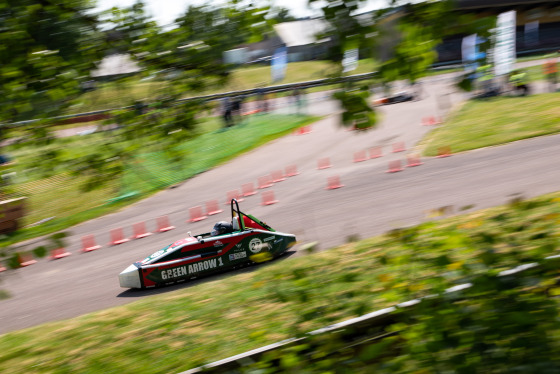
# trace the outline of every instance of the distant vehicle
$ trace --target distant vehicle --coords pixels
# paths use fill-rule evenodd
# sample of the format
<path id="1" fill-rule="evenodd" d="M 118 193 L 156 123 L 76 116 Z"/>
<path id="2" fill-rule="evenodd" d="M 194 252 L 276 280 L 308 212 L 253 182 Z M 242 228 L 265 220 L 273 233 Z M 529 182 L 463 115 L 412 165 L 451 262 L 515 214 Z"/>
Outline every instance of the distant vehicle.
<path id="1" fill-rule="evenodd" d="M 251 215 L 240 212 L 237 200 L 231 199 L 232 222 L 231 227 L 231 232 L 214 236 L 210 233 L 191 236 L 179 240 L 147 257 L 141 261 L 135 262 L 119 274 L 120 286 L 124 288 L 147 288 L 166 285 L 236 268 L 252 263 L 257 263 L 270 260 L 283 254 L 296 243 L 295 235 L 278 232 L 273 229 L 264 222 Z"/>
<path id="2" fill-rule="evenodd" d="M 416 98 L 414 94 L 406 91 L 402 91 L 393 95 L 374 100 L 373 103 L 375 105 L 385 105 L 399 103 L 403 102 L 412 101 Z"/>

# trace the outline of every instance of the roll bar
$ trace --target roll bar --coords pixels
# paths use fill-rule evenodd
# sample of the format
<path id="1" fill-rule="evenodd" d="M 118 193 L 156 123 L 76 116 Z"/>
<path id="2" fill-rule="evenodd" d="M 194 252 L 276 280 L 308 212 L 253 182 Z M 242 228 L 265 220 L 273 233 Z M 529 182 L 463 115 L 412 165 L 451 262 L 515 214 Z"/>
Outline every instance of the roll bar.
<path id="1" fill-rule="evenodd" d="M 239 228 L 240 232 L 245 230 L 244 221 L 242 217 L 242 214 L 239 208 L 238 202 L 234 197 L 231 201 L 231 203 L 232 224 L 237 217 L 238 219 Z"/>

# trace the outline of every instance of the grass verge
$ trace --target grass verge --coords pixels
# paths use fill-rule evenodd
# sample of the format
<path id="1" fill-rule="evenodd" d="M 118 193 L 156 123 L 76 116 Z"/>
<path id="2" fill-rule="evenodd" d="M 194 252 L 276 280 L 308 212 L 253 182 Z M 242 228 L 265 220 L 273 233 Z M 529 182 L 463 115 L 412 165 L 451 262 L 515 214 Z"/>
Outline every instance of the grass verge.
<path id="1" fill-rule="evenodd" d="M 436 156 L 440 147 L 449 146 L 453 152 L 458 152 L 507 143 L 528 138 L 556 133 L 560 132 L 560 108 L 558 104 L 560 93 L 549 93 L 523 97 L 501 97 L 469 101 L 458 111 L 450 116 L 442 126 L 429 133 L 420 144 L 424 149 L 423 154 L 427 156 Z"/>
<path id="2" fill-rule="evenodd" d="M 233 272 L 123 306 L 64 321 L 52 323 L 0 336 L 0 372 L 51 373 L 143 372 L 158 373 L 178 372 L 324 326 L 411 299 L 438 293 L 446 287 L 464 282 L 466 274 L 484 274 L 514 267 L 522 263 L 538 261 L 557 252 L 559 238 L 560 192 L 528 201 L 515 201 L 509 205 L 427 223 L 307 256 L 280 260 L 256 268 L 251 272 Z"/>

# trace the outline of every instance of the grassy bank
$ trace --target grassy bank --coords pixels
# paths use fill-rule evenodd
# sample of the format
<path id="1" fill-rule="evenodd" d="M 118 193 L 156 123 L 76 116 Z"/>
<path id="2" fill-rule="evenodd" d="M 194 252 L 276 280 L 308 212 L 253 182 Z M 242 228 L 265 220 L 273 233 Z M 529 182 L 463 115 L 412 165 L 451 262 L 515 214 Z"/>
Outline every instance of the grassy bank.
<path id="1" fill-rule="evenodd" d="M 450 146 L 453 152 L 460 152 L 490 146 L 503 144 L 518 140 L 560 132 L 560 107 L 558 103 L 560 99 L 560 93 L 550 93 L 521 97 L 499 97 L 480 100 L 471 100 L 450 116 L 442 126 L 429 133 L 425 139 L 420 143 L 424 149 L 423 153 L 427 156 L 435 156 L 440 147 Z"/>
<path id="2" fill-rule="evenodd" d="M 558 244 L 560 208 L 560 192 L 548 196 L 525 202 L 516 201 L 509 205 L 424 224 L 307 256 L 287 258 L 257 267 L 253 271 L 233 272 L 185 285 L 174 291 L 158 293 L 125 306 L 7 334 L 0 337 L 0 372 L 51 373 L 133 373 L 138 372 L 161 373 L 176 372 L 287 338 L 303 331 L 308 331 L 417 297 L 439 293 L 442 289 L 465 281 L 468 274 L 484 274 L 514 267 L 520 263 L 533 262 L 555 253 Z"/>
<path id="3" fill-rule="evenodd" d="M 36 226 L 23 229 L 2 241 L 3 245 L 54 232 L 119 209 L 156 191 L 186 179 L 290 132 L 294 129 L 315 121 L 319 118 L 300 115 L 285 115 L 267 114 L 251 116 L 243 125 L 220 131 L 222 124 L 220 118 L 208 118 L 200 123 L 198 131 L 199 135 L 190 140 L 184 142 L 178 150 L 184 157 L 179 165 L 173 165 L 159 152 L 151 152 L 147 149 L 126 169 L 122 179 L 113 181 L 106 186 L 86 192 L 81 190 L 86 176 L 78 175 L 71 175 L 67 170 L 68 163 L 88 149 L 94 149 L 102 143 L 103 134 L 93 134 L 85 136 L 76 136 L 60 139 L 49 145 L 28 147 L 22 146 L 5 149 L 17 162 L 8 171 L 16 171 L 13 188 L 20 194 L 28 197 L 28 211 L 23 221 L 22 225 L 29 225 L 45 220 L 49 220 Z M 54 151 L 59 152 L 59 163 L 53 163 L 54 176 L 43 177 L 41 169 L 32 168 L 39 162 L 48 162 L 44 155 Z M 114 204 L 107 204 L 109 200 L 134 191 L 134 196 Z"/>

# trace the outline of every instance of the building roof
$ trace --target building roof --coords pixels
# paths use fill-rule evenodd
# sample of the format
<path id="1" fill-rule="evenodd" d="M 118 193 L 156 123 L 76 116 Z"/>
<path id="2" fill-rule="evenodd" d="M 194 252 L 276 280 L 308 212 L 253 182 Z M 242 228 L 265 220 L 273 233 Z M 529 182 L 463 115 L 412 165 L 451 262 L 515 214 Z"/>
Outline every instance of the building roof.
<path id="1" fill-rule="evenodd" d="M 299 20 L 290 22 L 286 22 L 274 25 L 275 31 L 282 41 L 287 47 L 291 47 L 307 45 L 315 43 L 317 40 L 317 34 L 324 32 L 327 26 L 326 20 L 318 19 L 306 19 L 304 20 Z"/>
<path id="2" fill-rule="evenodd" d="M 558 5 L 558 0 L 457 0 L 456 5 L 458 9 L 466 9 L 485 8 L 502 7 L 515 6 L 532 5 L 543 4 Z"/>
<path id="3" fill-rule="evenodd" d="M 138 72 L 142 69 L 132 60 L 128 54 L 114 54 L 106 57 L 100 62 L 97 69 L 92 71 L 91 74 L 92 77 L 99 77 L 117 75 L 129 74 Z"/>

